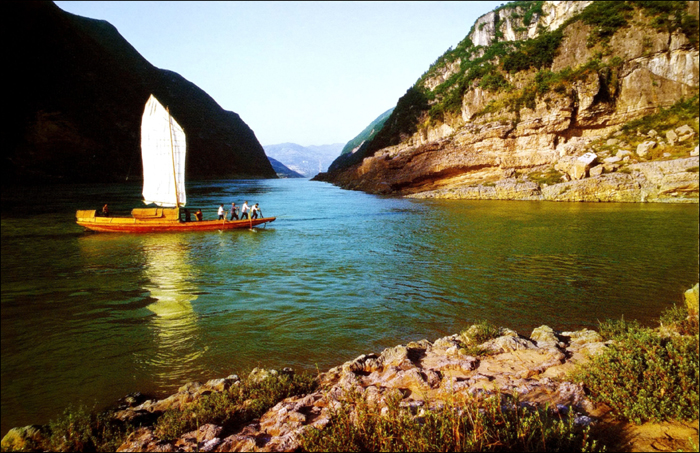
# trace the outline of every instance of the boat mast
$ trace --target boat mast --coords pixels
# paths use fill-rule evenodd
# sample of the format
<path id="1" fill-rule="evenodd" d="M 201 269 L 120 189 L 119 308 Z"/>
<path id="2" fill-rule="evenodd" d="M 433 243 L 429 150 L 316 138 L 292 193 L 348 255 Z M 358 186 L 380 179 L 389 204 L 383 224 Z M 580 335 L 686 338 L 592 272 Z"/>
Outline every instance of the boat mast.
<path id="1" fill-rule="evenodd" d="M 168 114 L 169 134 L 170 137 L 171 153 L 173 177 L 176 199 L 176 207 L 179 208 L 179 197 L 177 184 L 176 171 L 175 163 L 174 158 L 174 150 L 172 134 L 171 116 L 169 111 L 169 107 L 165 107 Z"/>

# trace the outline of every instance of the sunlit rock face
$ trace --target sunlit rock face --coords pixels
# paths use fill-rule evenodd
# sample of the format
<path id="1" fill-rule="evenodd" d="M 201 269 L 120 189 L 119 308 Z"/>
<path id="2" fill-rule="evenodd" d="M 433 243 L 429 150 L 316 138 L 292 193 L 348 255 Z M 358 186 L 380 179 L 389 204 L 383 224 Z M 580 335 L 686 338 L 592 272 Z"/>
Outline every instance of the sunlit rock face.
<path id="1" fill-rule="evenodd" d="M 531 23 L 524 23 L 525 10 L 505 7 L 478 18 L 468 37 L 473 45 L 470 63 L 459 59 L 437 64 L 415 86 L 424 93 L 425 105 L 412 126 L 404 125 L 390 146 L 365 145 L 364 159 L 357 159 L 349 165 L 321 175 L 317 178 L 354 190 L 419 197 L 572 201 L 698 202 L 697 114 L 661 132 L 644 125 L 623 129 L 625 124 L 654 114 L 698 95 L 698 36 L 686 36 L 681 29 L 669 30 L 653 26 L 649 13 L 635 8 L 627 12 L 627 24 L 602 39 L 597 28 L 579 17 L 586 7 L 593 7 L 592 2 L 544 2 L 541 12 L 532 13 Z M 535 38 L 559 29 L 562 36 L 550 65 L 508 72 L 504 66 L 509 54 L 519 49 L 508 43 Z M 460 75 L 460 66 L 468 65 L 493 52 L 497 45 L 501 55 L 486 62 L 497 70 L 490 72 L 502 78 L 500 88 L 489 86 L 485 76 L 471 78 L 469 71 L 461 74 L 466 80 L 460 108 L 437 116 L 433 112 L 441 95 L 459 86 L 444 87 Z M 698 20 L 698 3 L 690 1 L 685 14 Z M 581 162 L 582 156 L 594 155 L 594 161 Z"/>

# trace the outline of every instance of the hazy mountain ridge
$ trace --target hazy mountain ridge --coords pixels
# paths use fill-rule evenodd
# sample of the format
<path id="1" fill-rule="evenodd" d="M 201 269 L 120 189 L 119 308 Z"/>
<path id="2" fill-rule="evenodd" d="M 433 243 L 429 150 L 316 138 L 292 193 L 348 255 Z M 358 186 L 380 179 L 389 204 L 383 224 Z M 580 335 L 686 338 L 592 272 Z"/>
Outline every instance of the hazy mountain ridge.
<path id="1" fill-rule="evenodd" d="M 294 171 L 290 169 L 286 166 L 277 160 L 269 156 L 268 157 L 270 162 L 278 177 L 283 178 L 305 178 L 305 176 Z"/>
<path id="2" fill-rule="evenodd" d="M 283 164 L 291 170 L 309 178 L 314 176 L 321 172 L 325 172 L 333 161 L 339 154 L 344 145 L 340 143 L 325 145 L 316 145 L 304 146 L 293 143 L 281 143 L 283 144 L 267 145 L 263 147 L 267 156 L 274 158 Z"/>
<path id="3" fill-rule="evenodd" d="M 81 17 L 64 12 L 51 2 L 5 2 L 2 6 L 2 32 L 8 51 L 5 59 L 11 90 L 7 103 L 8 119 L 3 125 L 7 148 L 3 154 L 3 183 L 123 181 L 126 177 L 138 179 L 142 174 L 140 152 L 140 124 L 146 100 L 151 93 L 167 106 L 188 136 L 187 179 L 196 179 L 276 176 L 253 132 L 236 113 L 224 110 L 204 91 L 174 72 L 153 67 L 108 22 Z"/>

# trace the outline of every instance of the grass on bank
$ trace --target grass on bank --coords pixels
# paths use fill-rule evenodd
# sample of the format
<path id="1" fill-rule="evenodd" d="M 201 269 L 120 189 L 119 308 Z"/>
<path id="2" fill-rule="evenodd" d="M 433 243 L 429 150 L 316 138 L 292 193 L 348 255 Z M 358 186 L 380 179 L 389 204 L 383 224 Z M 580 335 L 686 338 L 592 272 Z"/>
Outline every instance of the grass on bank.
<path id="1" fill-rule="evenodd" d="M 263 379 L 247 379 L 222 392 L 215 392 L 201 397 L 188 405 L 183 410 L 171 409 L 161 414 L 154 425 L 155 434 L 162 440 L 172 441 L 204 424 L 211 423 L 224 426 L 223 434 L 230 433 L 250 421 L 261 416 L 278 402 L 288 397 L 312 392 L 317 385 L 315 376 L 304 374 L 280 374 L 270 375 Z M 38 440 L 27 442 L 21 445 L 3 446 L 3 451 L 52 451 L 107 452 L 115 451 L 138 426 L 134 424 L 122 422 L 114 418 L 112 412 L 96 413 L 81 407 L 67 409 L 59 420 L 52 420 Z"/>
<path id="2" fill-rule="evenodd" d="M 168 410 L 160 417 L 155 425 L 155 433 L 161 440 L 172 441 L 184 434 L 194 430 L 203 425 L 210 423 L 223 426 L 225 432 L 232 432 L 247 423 L 261 416 L 280 401 L 288 397 L 312 392 L 316 386 L 315 376 L 305 374 L 279 375 L 272 375 L 260 380 L 248 380 L 223 392 L 218 392 L 203 396 L 183 410 Z"/>
<path id="3" fill-rule="evenodd" d="M 564 417 L 548 409 L 532 409 L 505 395 L 494 395 L 484 399 L 467 395 L 447 403 L 442 410 L 424 411 L 414 415 L 411 410 L 400 407 L 401 395 L 390 398 L 385 409 L 367 403 L 363 396 L 348 394 L 339 409 L 334 412 L 329 423 L 323 430 L 313 429 L 306 431 L 300 439 L 302 451 L 511 451 L 598 451 L 599 447 L 596 441 L 590 438 L 588 427 L 578 426 L 573 418 Z"/>

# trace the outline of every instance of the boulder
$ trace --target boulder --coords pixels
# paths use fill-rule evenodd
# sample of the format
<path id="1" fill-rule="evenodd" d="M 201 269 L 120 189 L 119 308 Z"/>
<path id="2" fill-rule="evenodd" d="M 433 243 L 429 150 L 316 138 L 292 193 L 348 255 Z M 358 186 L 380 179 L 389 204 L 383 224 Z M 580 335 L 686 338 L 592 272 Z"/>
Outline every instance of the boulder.
<path id="1" fill-rule="evenodd" d="M 687 140 L 691 138 L 695 135 L 695 131 L 689 126 L 687 124 L 682 126 L 675 129 L 675 133 L 678 135 L 678 141 L 683 141 Z"/>
<path id="2" fill-rule="evenodd" d="M 669 144 L 672 145 L 678 140 L 678 135 L 672 130 L 670 130 L 666 132 L 666 138 Z"/>
<path id="3" fill-rule="evenodd" d="M 605 169 L 604 165 L 596 165 L 598 166 L 592 167 L 589 171 L 590 178 L 591 177 L 599 176 L 603 174 Z"/>
<path id="4" fill-rule="evenodd" d="M 535 328 L 529 338 L 536 343 L 538 347 L 543 348 L 556 348 L 564 346 L 560 342 L 560 341 L 554 330 L 548 326 L 542 325 L 541 327 Z"/>
<path id="5" fill-rule="evenodd" d="M 657 144 L 655 141 L 646 141 L 642 143 L 640 143 L 637 147 L 636 152 L 638 156 L 645 158 L 649 153 L 650 150 L 654 148 Z"/>

